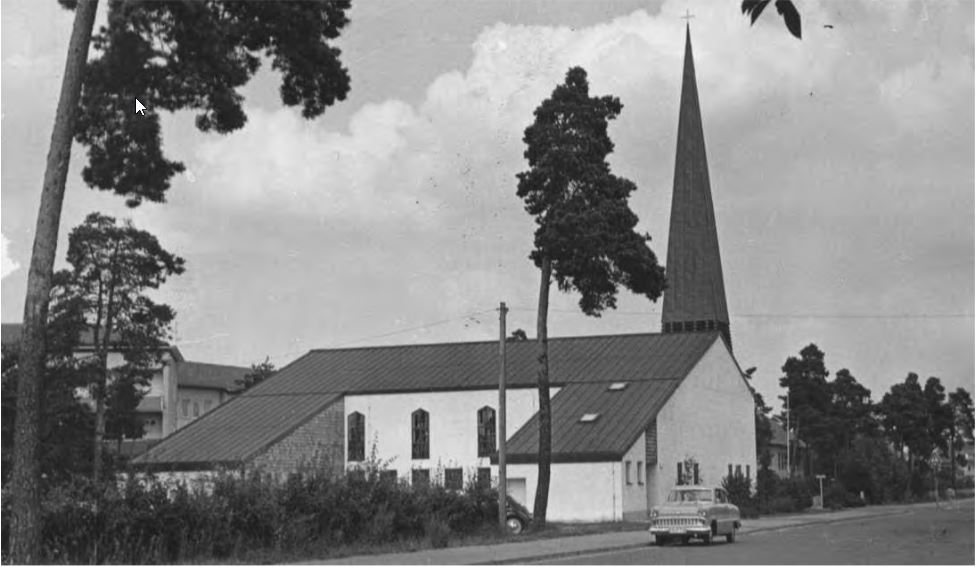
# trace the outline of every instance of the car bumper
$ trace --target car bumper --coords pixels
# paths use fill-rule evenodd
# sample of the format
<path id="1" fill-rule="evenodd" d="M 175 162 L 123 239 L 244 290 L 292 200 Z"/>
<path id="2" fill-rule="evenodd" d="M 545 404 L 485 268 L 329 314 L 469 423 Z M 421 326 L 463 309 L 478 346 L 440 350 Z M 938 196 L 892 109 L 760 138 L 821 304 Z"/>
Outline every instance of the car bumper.
<path id="1" fill-rule="evenodd" d="M 654 526 L 651 527 L 647 530 L 653 535 L 671 535 L 680 536 L 684 535 L 691 536 L 700 536 L 711 532 L 710 526 L 706 526 L 702 526 L 662 527 Z"/>

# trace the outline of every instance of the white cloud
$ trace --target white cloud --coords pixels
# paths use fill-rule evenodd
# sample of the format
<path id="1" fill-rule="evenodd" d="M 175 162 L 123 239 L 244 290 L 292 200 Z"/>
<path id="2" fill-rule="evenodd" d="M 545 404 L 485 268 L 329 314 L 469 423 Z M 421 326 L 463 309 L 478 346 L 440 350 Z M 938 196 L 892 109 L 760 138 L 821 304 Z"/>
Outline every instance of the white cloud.
<path id="1" fill-rule="evenodd" d="M 675 118 L 684 41 L 679 14 L 685 4 L 667 4 L 659 16 L 651 16 L 642 10 L 609 22 L 581 29 L 498 24 L 485 28 L 473 44 L 474 56 L 468 70 L 445 72 L 430 83 L 423 101 L 415 106 L 396 100 L 363 106 L 350 120 L 347 132 L 328 131 L 317 122 L 306 122 L 289 109 L 272 112 L 250 110 L 248 127 L 235 135 L 206 141 L 197 154 L 200 162 L 189 164 L 196 178 L 202 180 L 216 204 L 312 216 L 337 222 L 374 223 L 400 222 L 440 228 L 447 219 L 474 209 L 493 210 L 514 205 L 514 175 L 523 168 L 521 136 L 536 106 L 549 94 L 571 65 L 581 65 L 590 72 L 593 94 L 614 93 L 626 103 L 621 121 L 670 124 Z M 696 55 L 701 90 L 709 92 L 702 103 L 711 114 L 732 111 L 760 93 L 768 95 L 770 82 L 756 78 L 774 76 L 773 89 L 790 89 L 818 74 L 828 64 L 829 56 L 814 60 L 780 30 L 748 29 L 734 6 L 695 23 Z M 616 140 L 618 148 L 628 147 L 626 136 Z"/>
<path id="2" fill-rule="evenodd" d="M 0 234 L 0 277 L 4 278 L 11 273 L 17 270 L 20 266 L 20 264 L 10 256 L 9 248 L 10 242 L 4 235 Z"/>

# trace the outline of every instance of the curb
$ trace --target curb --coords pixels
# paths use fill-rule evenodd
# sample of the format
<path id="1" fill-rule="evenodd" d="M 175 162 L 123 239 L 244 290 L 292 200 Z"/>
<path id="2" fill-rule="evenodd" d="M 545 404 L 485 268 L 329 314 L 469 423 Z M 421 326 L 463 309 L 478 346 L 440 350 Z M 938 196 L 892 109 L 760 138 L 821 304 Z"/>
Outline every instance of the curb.
<path id="1" fill-rule="evenodd" d="M 506 565 L 527 563 L 551 559 L 558 559 L 617 551 L 625 551 L 653 547 L 649 541 L 641 544 L 627 544 L 555 553 L 543 554 L 471 563 L 471 565 Z M 883 513 L 866 515 L 850 518 L 813 520 L 782 526 L 757 528 L 749 530 L 740 530 L 738 534 L 745 535 L 772 532 L 820 524 L 831 524 L 855 521 L 871 518 L 877 518 L 909 514 L 911 510 L 897 510 Z"/>

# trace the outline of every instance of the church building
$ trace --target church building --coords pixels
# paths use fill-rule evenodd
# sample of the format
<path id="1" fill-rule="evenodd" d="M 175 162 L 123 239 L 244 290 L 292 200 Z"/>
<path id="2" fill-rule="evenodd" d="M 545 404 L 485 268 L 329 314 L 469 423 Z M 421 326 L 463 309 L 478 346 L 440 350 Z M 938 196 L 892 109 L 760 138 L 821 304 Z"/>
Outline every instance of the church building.
<path id="1" fill-rule="evenodd" d="M 663 296 L 662 332 L 550 339 L 552 465 L 548 518 L 555 521 L 643 520 L 673 485 L 685 483 L 717 485 L 734 471 L 750 477 L 756 469 L 753 394 L 734 358 L 689 33 L 685 50 L 667 262 L 668 289 Z M 531 509 L 536 487 L 538 436 L 535 341 L 514 341 L 507 344 L 506 432 L 497 431 L 499 345 L 494 341 L 314 350 L 285 367 L 274 376 L 171 435 L 132 463 L 145 469 L 193 475 L 221 467 L 253 466 L 284 475 L 305 463 L 334 468 L 337 474 L 359 468 L 374 458 L 386 467 L 385 475 L 412 483 L 441 483 L 455 489 L 470 481 L 497 482 L 497 435 L 507 436 L 507 492 Z"/>

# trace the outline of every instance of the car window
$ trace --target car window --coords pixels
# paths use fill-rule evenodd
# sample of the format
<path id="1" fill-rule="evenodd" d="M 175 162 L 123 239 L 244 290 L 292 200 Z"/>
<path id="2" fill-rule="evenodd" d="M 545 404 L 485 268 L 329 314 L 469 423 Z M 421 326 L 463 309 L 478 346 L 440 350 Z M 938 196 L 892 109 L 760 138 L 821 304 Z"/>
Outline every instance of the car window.
<path id="1" fill-rule="evenodd" d="M 724 493 L 720 490 L 716 490 L 715 493 L 715 501 L 719 503 L 725 503 L 726 499 Z"/>

